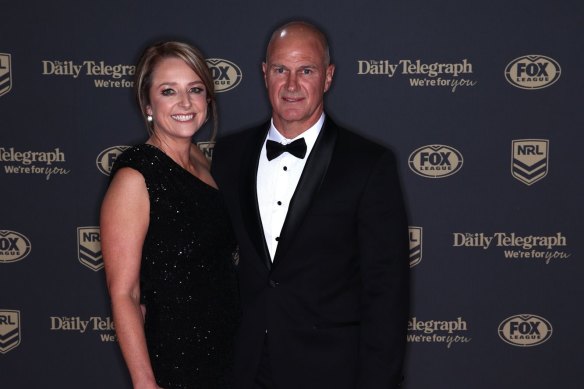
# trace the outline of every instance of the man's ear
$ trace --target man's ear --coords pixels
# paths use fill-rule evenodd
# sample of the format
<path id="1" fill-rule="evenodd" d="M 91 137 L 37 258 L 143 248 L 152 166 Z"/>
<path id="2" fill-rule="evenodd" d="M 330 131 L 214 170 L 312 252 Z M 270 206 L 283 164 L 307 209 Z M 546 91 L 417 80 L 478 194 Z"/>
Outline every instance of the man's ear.
<path id="1" fill-rule="evenodd" d="M 262 70 L 264 77 L 264 82 L 267 89 L 267 64 L 266 62 L 262 62 Z"/>
<path id="2" fill-rule="evenodd" d="M 329 64 L 326 70 L 325 77 L 324 93 L 325 92 L 329 90 L 332 83 L 333 78 L 335 69 L 335 67 L 333 64 Z"/>

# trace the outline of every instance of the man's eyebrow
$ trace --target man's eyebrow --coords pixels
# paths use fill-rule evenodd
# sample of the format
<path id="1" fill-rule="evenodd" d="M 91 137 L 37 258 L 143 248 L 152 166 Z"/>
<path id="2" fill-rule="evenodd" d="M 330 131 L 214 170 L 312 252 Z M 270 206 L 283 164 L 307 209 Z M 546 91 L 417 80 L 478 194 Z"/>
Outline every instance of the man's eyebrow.
<path id="1" fill-rule="evenodd" d="M 303 65 L 299 66 L 300 69 L 304 69 L 308 68 L 313 69 L 317 68 L 317 66 L 313 64 L 306 64 L 308 65 Z M 269 67 L 273 68 L 275 67 L 284 68 L 288 69 L 289 68 L 285 65 L 277 63 L 276 63 L 269 65 Z"/>

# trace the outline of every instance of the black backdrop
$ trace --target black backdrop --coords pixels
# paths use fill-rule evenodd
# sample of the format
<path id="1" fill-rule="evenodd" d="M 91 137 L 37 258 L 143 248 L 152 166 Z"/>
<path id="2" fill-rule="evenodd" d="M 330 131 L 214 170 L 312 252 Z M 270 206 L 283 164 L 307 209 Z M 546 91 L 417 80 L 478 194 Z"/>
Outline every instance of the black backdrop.
<path id="1" fill-rule="evenodd" d="M 329 113 L 340 123 L 394 148 L 399 158 L 404 188 L 409 206 L 413 295 L 407 363 L 407 389 L 583 388 L 584 378 L 576 372 L 584 365 L 581 302 L 583 295 L 582 225 L 584 113 L 583 3 L 579 1 L 370 1 L 235 1 L 199 2 L 157 1 L 96 3 L 69 1 L 49 2 L 2 2 L 0 29 L 0 388 L 130 388 L 112 329 L 99 245 L 98 213 L 112 159 L 126 146 L 144 141 L 146 135 L 132 95 L 132 67 L 146 44 L 159 39 L 180 39 L 196 44 L 211 60 L 219 92 L 220 132 L 225 134 L 262 121 L 270 114 L 260 71 L 265 45 L 272 29 L 288 19 L 306 18 L 322 26 L 329 36 L 337 72 L 326 102 Z M 197 140 L 208 138 L 208 128 Z"/>

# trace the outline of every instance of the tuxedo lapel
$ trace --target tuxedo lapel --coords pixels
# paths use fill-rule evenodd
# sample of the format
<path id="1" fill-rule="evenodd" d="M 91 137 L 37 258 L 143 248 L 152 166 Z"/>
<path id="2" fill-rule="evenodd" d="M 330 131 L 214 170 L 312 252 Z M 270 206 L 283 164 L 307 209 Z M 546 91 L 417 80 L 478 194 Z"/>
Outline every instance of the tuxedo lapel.
<path id="1" fill-rule="evenodd" d="M 337 127 L 331 120 L 326 118 L 320 133 L 306 163 L 290 204 L 285 221 L 280 234 L 280 240 L 274 258 L 273 267 L 277 264 L 278 260 L 289 248 L 293 239 L 303 220 L 305 215 L 325 176 L 332 157 L 337 137 L 338 131 Z"/>
<path id="2" fill-rule="evenodd" d="M 245 165 L 242 170 L 240 185 L 241 201 L 241 210 L 243 219 L 250 237 L 260 257 L 262 263 L 269 269 L 271 269 L 272 263 L 266 243 L 258 205 L 257 192 L 257 170 L 261 151 L 263 144 L 269 125 L 265 125 L 256 130 L 252 137 L 248 145 L 243 145 L 240 147 L 246 147 L 243 160 Z"/>

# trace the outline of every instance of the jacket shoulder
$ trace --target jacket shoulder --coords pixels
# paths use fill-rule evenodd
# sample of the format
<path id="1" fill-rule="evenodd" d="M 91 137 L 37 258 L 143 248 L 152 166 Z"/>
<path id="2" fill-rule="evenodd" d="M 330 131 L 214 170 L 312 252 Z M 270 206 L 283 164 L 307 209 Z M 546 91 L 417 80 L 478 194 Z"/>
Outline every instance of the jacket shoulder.
<path id="1" fill-rule="evenodd" d="M 263 132 L 267 131 L 268 125 L 264 124 L 252 127 L 231 133 L 225 135 L 218 138 L 216 144 L 221 146 L 226 145 L 235 145 L 241 142 L 248 140 L 253 137 L 258 135 L 259 132 Z"/>
<path id="2" fill-rule="evenodd" d="M 266 133 L 266 125 L 264 124 L 220 137 L 216 142 L 213 152 L 212 164 L 211 165 L 213 174 L 227 174 L 240 164 L 245 153 L 256 144 L 257 139 Z"/>
<path id="3" fill-rule="evenodd" d="M 377 160 L 382 157 L 391 159 L 395 159 L 395 154 L 390 148 L 351 130 L 342 127 L 338 127 L 338 148 L 343 150 L 343 155 L 352 155 L 359 159 L 370 160 Z"/>

